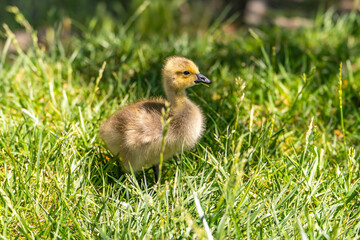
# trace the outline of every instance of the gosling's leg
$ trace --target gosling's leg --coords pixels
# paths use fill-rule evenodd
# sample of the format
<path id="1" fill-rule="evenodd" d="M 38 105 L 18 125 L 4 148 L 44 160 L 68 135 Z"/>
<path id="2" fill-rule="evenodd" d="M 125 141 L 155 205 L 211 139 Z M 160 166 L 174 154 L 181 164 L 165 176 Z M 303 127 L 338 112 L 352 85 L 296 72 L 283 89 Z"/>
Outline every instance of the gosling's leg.
<path id="1" fill-rule="evenodd" d="M 155 182 L 158 182 L 159 174 L 159 165 L 153 165 L 152 168 L 154 172 Z"/>

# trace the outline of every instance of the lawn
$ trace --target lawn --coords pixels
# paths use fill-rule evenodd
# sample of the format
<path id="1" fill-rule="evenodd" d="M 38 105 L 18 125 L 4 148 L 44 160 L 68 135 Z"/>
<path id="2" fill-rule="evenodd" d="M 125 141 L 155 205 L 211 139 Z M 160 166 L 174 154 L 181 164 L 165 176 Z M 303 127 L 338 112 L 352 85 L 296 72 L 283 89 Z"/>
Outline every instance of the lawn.
<path id="1" fill-rule="evenodd" d="M 178 7 L 175 0 L 167 12 L 145 0 L 127 19 L 115 19 L 100 4 L 94 17 L 83 23 L 70 19 L 73 33 L 65 38 L 61 37 L 62 24 L 48 27 L 48 43 L 44 46 L 37 44 L 36 32 L 16 8 L 10 9 L 14 16 L 33 38 L 34 46 L 24 51 L 17 46 L 12 29 L 5 24 L 1 29 L 2 42 L 0 58 L 0 235 L 2 239 L 24 238 L 35 239 L 179 239 L 184 238 L 245 239 L 360 239 L 360 183 L 359 179 L 360 107 L 360 19 L 356 12 L 339 15 L 333 11 L 318 12 L 312 19 L 313 25 L 291 30 L 267 25 L 251 28 L 245 27 L 229 31 L 230 22 L 225 21 L 222 14 L 214 20 L 205 20 L 187 31 L 187 25 L 178 28 L 175 21 L 166 21 Z M 122 106 L 144 98 L 164 95 L 160 80 L 161 67 L 165 58 L 174 55 L 188 57 L 198 64 L 201 72 L 214 82 L 208 87 L 197 86 L 188 90 L 189 97 L 201 107 L 206 117 L 206 130 L 199 144 L 191 151 L 178 154 L 163 165 L 161 182 L 154 183 L 152 169 L 146 170 L 135 175 L 124 173 L 118 160 L 107 151 L 98 135 L 99 124 Z M 11 41 L 17 51 L 10 53 L 9 48 Z"/>

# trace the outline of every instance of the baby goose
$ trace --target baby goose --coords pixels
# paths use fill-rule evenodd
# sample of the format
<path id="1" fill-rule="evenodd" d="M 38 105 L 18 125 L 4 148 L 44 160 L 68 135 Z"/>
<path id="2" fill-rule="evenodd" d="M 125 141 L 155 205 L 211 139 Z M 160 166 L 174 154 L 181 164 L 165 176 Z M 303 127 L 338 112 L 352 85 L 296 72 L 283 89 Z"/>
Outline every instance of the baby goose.
<path id="1" fill-rule="evenodd" d="M 164 161 L 183 149 L 186 150 L 193 148 L 200 138 L 204 130 L 204 117 L 199 107 L 188 99 L 185 92 L 185 89 L 199 83 L 211 84 L 211 81 L 199 72 L 197 65 L 191 60 L 181 57 L 169 57 L 165 61 L 162 71 L 162 81 L 167 100 L 161 99 L 145 100 L 132 104 L 121 109 L 100 125 L 100 137 L 104 142 L 107 148 L 115 155 L 119 156 L 125 169 L 129 171 L 131 166 L 134 172 L 141 170 L 145 166 L 152 166 L 155 174 L 155 181 L 158 182 L 158 176 L 160 157 L 161 152 L 163 127 L 161 122 L 162 114 L 162 110 L 167 102 L 170 104 L 170 111 L 169 116 L 171 120 L 165 139 Z"/>

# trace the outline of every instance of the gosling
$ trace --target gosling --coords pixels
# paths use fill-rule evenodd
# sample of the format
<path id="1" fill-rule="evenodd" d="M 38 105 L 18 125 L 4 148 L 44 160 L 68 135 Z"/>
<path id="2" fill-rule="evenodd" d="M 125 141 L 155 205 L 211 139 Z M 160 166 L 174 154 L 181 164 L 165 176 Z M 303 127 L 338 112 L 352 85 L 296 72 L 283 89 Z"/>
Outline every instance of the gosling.
<path id="1" fill-rule="evenodd" d="M 194 147 L 199 140 L 204 130 L 204 117 L 199 107 L 187 98 L 185 89 L 199 83 L 210 84 L 211 82 L 208 78 L 201 74 L 196 64 L 187 58 L 174 56 L 166 59 L 162 71 L 162 82 L 167 100 L 163 99 L 154 99 L 141 101 L 122 108 L 101 124 L 100 129 L 100 137 L 112 154 L 119 156 L 126 170 L 130 172 L 130 167 L 135 173 L 145 167 L 152 167 L 155 175 L 155 181 L 158 182 L 159 167 L 163 136 L 162 112 L 167 103 L 171 106 L 169 114 L 170 122 L 167 133 L 165 137 L 165 149 L 163 153 L 163 160 L 165 161 L 183 149 L 188 150 Z"/>

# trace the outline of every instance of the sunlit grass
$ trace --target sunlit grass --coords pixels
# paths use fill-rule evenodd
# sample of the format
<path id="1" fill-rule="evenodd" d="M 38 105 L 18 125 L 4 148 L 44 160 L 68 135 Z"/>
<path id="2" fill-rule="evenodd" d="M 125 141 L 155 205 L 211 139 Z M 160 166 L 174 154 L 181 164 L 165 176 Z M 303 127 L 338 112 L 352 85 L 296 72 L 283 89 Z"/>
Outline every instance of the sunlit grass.
<path id="1" fill-rule="evenodd" d="M 340 17 L 328 13 L 318 17 L 315 27 L 289 31 L 276 28 L 265 27 L 248 31 L 241 30 L 234 35 L 226 35 L 220 27 L 208 33 L 204 32 L 195 37 L 184 33 L 174 33 L 143 38 L 130 25 L 124 33 L 112 18 L 108 18 L 84 24 L 81 37 L 73 36 L 65 49 L 59 38 L 50 51 L 35 47 L 25 52 L 9 55 L 6 43 L 1 51 L 0 82 L 0 235 L 4 238 L 60 238 L 83 239 L 102 238 L 106 239 L 161 238 L 207 238 L 210 234 L 215 239 L 233 238 L 264 239 L 356 239 L 360 236 L 359 175 L 359 113 L 360 99 L 358 78 L 360 74 L 358 17 L 353 13 Z M 209 88 L 195 87 L 188 91 L 190 98 L 202 108 L 207 118 L 207 129 L 201 141 L 192 152 L 185 152 L 164 163 L 160 185 L 154 183 L 151 169 L 135 176 L 121 172 L 118 162 L 105 148 L 97 136 L 99 124 L 121 106 L 147 97 L 163 95 L 160 82 L 160 71 L 163 60 L 169 55 L 179 55 L 192 58 L 213 82 Z M 9 28 L 6 35 L 13 42 Z M 202 209 L 204 218 L 199 217 Z"/>

